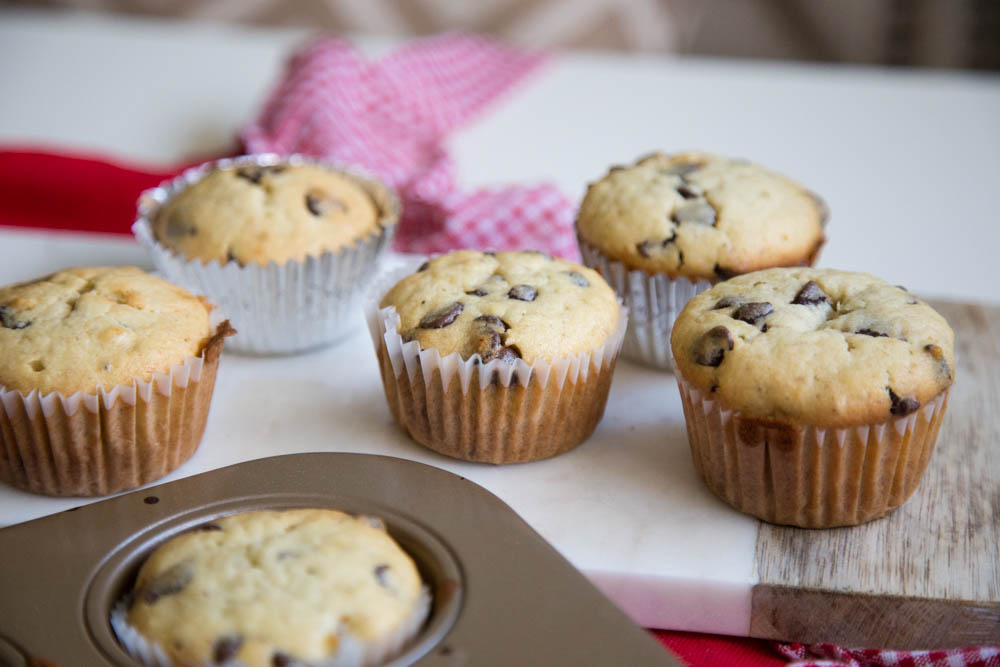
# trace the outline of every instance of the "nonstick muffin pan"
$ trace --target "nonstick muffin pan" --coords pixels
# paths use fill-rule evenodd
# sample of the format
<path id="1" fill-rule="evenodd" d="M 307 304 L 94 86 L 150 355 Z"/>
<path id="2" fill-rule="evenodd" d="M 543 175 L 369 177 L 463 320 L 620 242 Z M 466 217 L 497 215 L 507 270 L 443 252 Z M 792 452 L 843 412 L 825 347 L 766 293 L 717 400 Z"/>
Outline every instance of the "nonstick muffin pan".
<path id="1" fill-rule="evenodd" d="M 201 523 L 236 512 L 297 507 L 327 507 L 381 518 L 394 538 L 414 558 L 434 598 L 430 616 L 421 632 L 390 665 L 440 666 L 679 665 L 650 635 L 635 625 L 504 503 L 469 480 L 430 466 L 397 458 L 361 454 L 314 453 L 282 456 L 243 463 L 142 490 L 0 530 L 0 665 L 135 665 L 135 661 L 120 647 L 109 624 L 110 609 L 131 588 L 140 564 L 159 543 Z"/>

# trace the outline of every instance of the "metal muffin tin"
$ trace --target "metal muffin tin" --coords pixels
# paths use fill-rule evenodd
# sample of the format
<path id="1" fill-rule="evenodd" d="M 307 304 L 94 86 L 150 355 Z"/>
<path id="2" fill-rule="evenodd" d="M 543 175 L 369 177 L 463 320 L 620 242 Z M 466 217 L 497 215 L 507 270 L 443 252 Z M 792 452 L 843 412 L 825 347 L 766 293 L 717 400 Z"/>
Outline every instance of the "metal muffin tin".
<path id="1" fill-rule="evenodd" d="M 137 665 L 119 645 L 109 623 L 110 609 L 132 586 L 139 566 L 155 547 L 172 536 L 220 516 L 259 509 L 325 507 L 382 518 L 390 533 L 415 560 L 434 597 L 431 615 L 420 633 L 389 666 L 418 665 L 429 667 L 540 665 L 679 665 L 648 633 L 635 625 L 504 503 L 469 480 L 430 466 L 392 457 L 339 453 L 315 453 L 280 456 L 243 463 L 142 490 L 0 530 L 0 666 Z"/>

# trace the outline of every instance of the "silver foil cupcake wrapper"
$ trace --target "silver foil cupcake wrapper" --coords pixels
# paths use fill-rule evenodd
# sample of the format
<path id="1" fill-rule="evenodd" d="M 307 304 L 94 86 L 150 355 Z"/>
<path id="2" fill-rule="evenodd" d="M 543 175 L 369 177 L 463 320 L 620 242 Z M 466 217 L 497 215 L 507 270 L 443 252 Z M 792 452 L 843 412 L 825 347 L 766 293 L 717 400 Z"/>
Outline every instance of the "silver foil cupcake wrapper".
<path id="1" fill-rule="evenodd" d="M 579 244 L 584 264 L 599 271 L 624 302 L 630 313 L 629 321 L 622 348 L 622 354 L 629 359 L 664 370 L 673 370 L 670 336 L 673 325 L 679 313 L 690 299 L 712 286 L 708 280 L 693 282 L 685 278 L 671 279 L 666 274 L 650 274 L 642 270 L 630 270 L 622 263 L 611 259 L 579 237 Z"/>
<path id="2" fill-rule="evenodd" d="M 132 228 L 135 236 L 151 255 L 157 269 L 168 280 L 209 298 L 230 320 L 238 333 L 229 343 L 230 349 L 259 354 L 294 353 L 329 344 L 349 334 L 361 324 L 361 299 L 382 255 L 390 245 L 400 213 L 399 200 L 387 187 L 368 177 L 310 157 L 263 154 L 214 161 L 188 170 L 173 180 L 143 193 L 139 205 L 139 215 Z M 380 210 L 379 232 L 359 240 L 353 245 L 298 261 L 261 265 L 187 259 L 164 246 L 154 237 L 151 222 L 160 208 L 175 195 L 215 170 L 252 166 L 279 165 L 320 165 L 354 180 L 370 194 Z"/>

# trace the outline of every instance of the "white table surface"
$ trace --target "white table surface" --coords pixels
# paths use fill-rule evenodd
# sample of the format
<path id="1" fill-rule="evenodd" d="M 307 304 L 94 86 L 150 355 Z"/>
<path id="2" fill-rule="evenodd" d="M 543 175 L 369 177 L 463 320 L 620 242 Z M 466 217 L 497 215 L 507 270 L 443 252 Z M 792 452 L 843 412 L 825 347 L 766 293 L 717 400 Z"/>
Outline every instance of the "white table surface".
<path id="1" fill-rule="evenodd" d="M 826 198 L 833 212 L 821 265 L 872 272 L 924 296 L 999 303 L 1000 298 L 986 279 L 1000 241 L 995 205 L 1000 182 L 1000 77 L 954 73 L 585 53 L 564 54 L 505 101 L 451 139 L 462 182 L 469 185 L 514 181 L 552 180 L 574 199 L 611 164 L 628 162 L 652 149 L 699 148 L 750 158 L 793 176 Z M 668 376 L 621 362 L 604 420 L 593 438 L 580 449 L 551 461 L 500 469 L 452 461 L 417 448 L 395 429 L 382 400 L 369 338 L 361 332 L 340 346 L 311 355 L 271 361 L 226 355 L 202 449 L 170 479 L 261 456 L 298 451 L 368 451 L 412 458 L 460 473 L 498 494 L 640 622 L 652 626 L 740 634 L 748 630 L 756 523 L 712 498 L 690 465 L 678 397 Z M 126 160 L 165 165 L 228 150 L 239 125 L 250 118 L 279 71 L 282 55 L 307 35 L 301 30 L 268 30 L 111 18 L 85 14 L 2 10 L 0 19 L 0 143 L 90 150 Z M 8 230 L 0 230 L 0 285 L 80 263 L 149 263 L 128 238 Z M 83 502 L 33 496 L 0 487 L 0 525 L 25 520 Z M 365 38 L 360 43 L 372 55 L 392 47 L 392 40 Z M 246 420 L 260 402 L 274 400 L 274 386 L 282 389 L 271 412 Z M 290 413 L 300 429 L 290 437 L 284 426 Z M 337 390 L 353 383 L 357 394 L 338 397 Z M 327 420 L 309 420 L 334 406 Z"/>

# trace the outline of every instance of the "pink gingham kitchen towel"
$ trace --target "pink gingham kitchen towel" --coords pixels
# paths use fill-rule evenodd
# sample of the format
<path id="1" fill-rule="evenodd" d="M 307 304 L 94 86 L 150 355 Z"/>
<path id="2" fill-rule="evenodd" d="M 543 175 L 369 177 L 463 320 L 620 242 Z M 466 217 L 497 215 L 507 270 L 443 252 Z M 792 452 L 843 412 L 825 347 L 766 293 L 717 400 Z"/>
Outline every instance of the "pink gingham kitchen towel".
<path id="1" fill-rule="evenodd" d="M 1000 667 L 1000 647 L 977 647 L 942 650 L 918 650 L 912 651 L 873 649 L 846 649 L 830 644 L 777 644 L 777 650 L 785 657 L 792 661 L 789 667 Z"/>
<path id="2" fill-rule="evenodd" d="M 257 120 L 243 130 L 242 137 L 248 152 L 302 153 L 319 156 L 372 173 L 394 187 L 403 199 L 404 214 L 396 235 L 397 250 L 426 254 L 462 247 L 502 249 L 535 248 L 573 259 L 579 257 L 573 230 L 573 206 L 553 185 L 501 186 L 462 192 L 456 187 L 453 163 L 443 144 L 449 132 L 460 127 L 547 60 L 543 54 L 518 50 L 473 35 L 446 35 L 413 43 L 379 60 L 366 60 L 349 43 L 329 38 L 309 44 L 293 56 L 278 87 L 272 93 Z"/>

